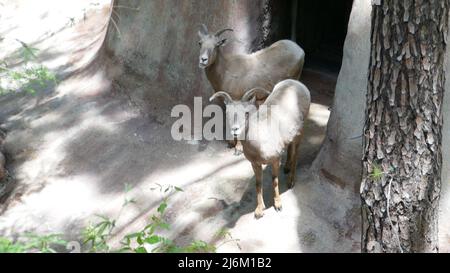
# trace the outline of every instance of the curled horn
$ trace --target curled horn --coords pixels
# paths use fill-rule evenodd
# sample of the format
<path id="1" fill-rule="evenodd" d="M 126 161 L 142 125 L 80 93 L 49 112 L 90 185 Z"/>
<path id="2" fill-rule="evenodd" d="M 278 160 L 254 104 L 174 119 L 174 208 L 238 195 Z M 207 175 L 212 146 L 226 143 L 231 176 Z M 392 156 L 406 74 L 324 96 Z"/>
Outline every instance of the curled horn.
<path id="1" fill-rule="evenodd" d="M 215 35 L 217 37 L 218 37 L 224 33 L 224 32 L 229 31 L 234 31 L 234 30 L 230 28 L 225 28 L 227 29 L 223 29 L 221 30 L 216 32 Z"/>
<path id="2" fill-rule="evenodd" d="M 260 87 L 255 87 L 257 88 L 253 88 L 245 92 L 245 93 L 241 99 L 241 101 L 249 101 L 254 94 L 258 91 L 262 92 L 263 94 L 269 96 L 271 92 L 265 89 Z"/>
<path id="3" fill-rule="evenodd" d="M 227 93 L 223 91 L 219 91 L 215 93 L 210 97 L 209 102 L 210 100 L 210 102 L 216 98 L 217 97 L 223 97 L 225 101 L 225 103 L 228 103 L 232 101 L 232 100 L 231 96 Z"/>

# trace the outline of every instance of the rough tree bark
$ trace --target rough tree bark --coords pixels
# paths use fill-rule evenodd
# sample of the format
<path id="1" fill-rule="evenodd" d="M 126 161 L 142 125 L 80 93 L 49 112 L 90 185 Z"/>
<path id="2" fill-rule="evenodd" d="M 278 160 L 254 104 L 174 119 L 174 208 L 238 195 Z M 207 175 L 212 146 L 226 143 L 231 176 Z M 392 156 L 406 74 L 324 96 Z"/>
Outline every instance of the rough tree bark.
<path id="1" fill-rule="evenodd" d="M 364 137 L 363 174 L 360 192 L 362 201 L 362 252 L 438 252 L 438 206 L 441 182 L 441 171 L 442 107 L 445 80 L 444 63 L 448 25 L 449 1 L 433 0 L 428 1 L 416 0 L 382 0 L 380 5 L 373 6 L 372 15 L 371 50 Z"/>

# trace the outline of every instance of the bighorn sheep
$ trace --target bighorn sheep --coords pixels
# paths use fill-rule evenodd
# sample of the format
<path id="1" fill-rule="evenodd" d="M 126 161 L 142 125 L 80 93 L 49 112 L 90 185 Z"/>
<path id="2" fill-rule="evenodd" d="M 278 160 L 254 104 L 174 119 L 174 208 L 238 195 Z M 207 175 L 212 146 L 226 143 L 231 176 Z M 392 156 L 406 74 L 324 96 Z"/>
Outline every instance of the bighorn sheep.
<path id="1" fill-rule="evenodd" d="M 245 91 L 257 86 L 271 91 L 275 84 L 286 79 L 299 79 L 303 67 L 305 55 L 304 51 L 295 43 L 289 40 L 281 40 L 264 49 L 258 51 L 251 54 L 226 54 L 221 51 L 221 46 L 225 45 L 227 39 L 221 38 L 222 34 L 228 31 L 234 31 L 231 29 L 224 29 L 212 34 L 209 33 L 206 26 L 203 23 L 198 33 L 200 37 L 199 45 L 200 45 L 199 67 L 204 69 L 207 77 L 212 86 L 215 91 L 226 90 L 234 100 L 240 100 Z"/>
<path id="2" fill-rule="evenodd" d="M 272 92 L 259 88 L 255 88 L 246 92 L 240 100 L 233 100 L 228 93 L 220 91 L 211 96 L 210 101 L 217 97 L 223 97 L 227 112 L 226 116 L 233 135 L 241 140 L 245 157 L 251 162 L 256 178 L 257 206 L 255 212 L 255 218 L 263 217 L 264 203 L 262 190 L 262 164 L 272 164 L 272 179 L 274 195 L 274 206 L 277 211 L 282 209 L 278 186 L 278 180 L 280 160 L 283 151 L 287 146 L 287 159 L 284 171 L 289 174 L 288 179 L 288 187 L 293 188 L 295 180 L 298 148 L 303 131 L 304 122 L 308 114 L 311 100 L 309 91 L 306 86 L 297 81 L 288 79 L 276 84 Z M 268 96 L 264 103 L 256 110 L 255 101 L 256 93 Z"/>

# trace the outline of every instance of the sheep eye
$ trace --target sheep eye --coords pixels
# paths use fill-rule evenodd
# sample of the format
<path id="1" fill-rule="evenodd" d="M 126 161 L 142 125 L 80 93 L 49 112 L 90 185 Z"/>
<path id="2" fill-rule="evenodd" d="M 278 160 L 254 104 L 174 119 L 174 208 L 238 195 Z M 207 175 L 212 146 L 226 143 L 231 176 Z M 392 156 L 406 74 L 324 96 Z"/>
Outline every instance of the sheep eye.
<path id="1" fill-rule="evenodd" d="M 198 42 L 199 46 L 203 45 L 202 44 L 202 42 Z"/>

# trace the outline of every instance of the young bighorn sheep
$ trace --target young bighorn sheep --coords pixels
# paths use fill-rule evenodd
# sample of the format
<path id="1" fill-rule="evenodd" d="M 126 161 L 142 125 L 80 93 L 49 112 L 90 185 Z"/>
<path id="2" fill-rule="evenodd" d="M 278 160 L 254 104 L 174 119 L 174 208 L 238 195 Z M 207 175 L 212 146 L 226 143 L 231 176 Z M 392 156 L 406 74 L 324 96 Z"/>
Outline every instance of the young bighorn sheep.
<path id="1" fill-rule="evenodd" d="M 288 179 L 288 187 L 293 188 L 295 180 L 298 148 L 302 134 L 305 120 L 308 114 L 310 105 L 310 93 L 306 86 L 296 80 L 285 80 L 275 85 L 272 92 L 259 88 L 255 88 L 246 92 L 240 100 L 233 100 L 228 93 L 221 91 L 216 93 L 211 97 L 210 101 L 217 97 L 223 97 L 227 112 L 226 116 L 233 135 L 241 140 L 245 157 L 251 162 L 256 178 L 257 206 L 255 212 L 256 219 L 262 217 L 265 207 L 263 199 L 262 176 L 262 164 L 272 164 L 272 179 L 274 195 L 274 207 L 278 212 L 282 208 L 278 185 L 278 180 L 280 164 L 280 159 L 283 151 L 287 146 L 287 159 L 284 171 L 289 174 Z M 264 96 L 268 96 L 264 103 L 257 110 L 255 105 L 256 92 Z"/>
<path id="2" fill-rule="evenodd" d="M 225 90 L 235 100 L 239 100 L 246 91 L 256 86 L 258 86 L 267 90 L 272 90 L 276 83 L 286 79 L 299 79 L 303 67 L 305 55 L 304 51 L 295 43 L 289 40 L 281 40 L 266 48 L 260 50 L 251 54 L 226 54 L 221 50 L 221 46 L 225 45 L 227 39 L 221 37 L 222 34 L 228 31 L 234 31 L 231 29 L 224 29 L 213 33 L 209 33 L 207 27 L 203 24 L 198 33 L 200 39 L 199 43 L 200 47 L 199 67 L 204 69 L 207 77 L 212 86 L 215 91 Z"/>

